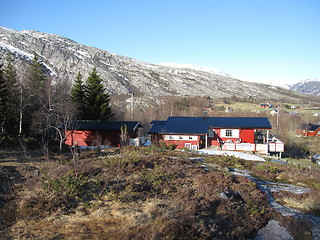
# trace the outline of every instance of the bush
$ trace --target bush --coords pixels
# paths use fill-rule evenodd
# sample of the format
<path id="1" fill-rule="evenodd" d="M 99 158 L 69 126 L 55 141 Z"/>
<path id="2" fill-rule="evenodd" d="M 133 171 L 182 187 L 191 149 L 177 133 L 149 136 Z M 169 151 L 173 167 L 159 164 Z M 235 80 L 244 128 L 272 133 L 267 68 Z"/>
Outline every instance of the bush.
<path id="1" fill-rule="evenodd" d="M 97 190 L 100 186 L 99 175 L 95 178 L 90 178 L 82 173 L 81 172 L 77 172 L 73 171 L 66 173 L 59 178 L 55 178 L 53 179 L 47 176 L 46 175 L 43 181 L 43 188 L 49 192 L 53 191 L 59 194 L 65 194 L 68 198 L 72 199 L 73 198 L 79 201 L 88 201 L 94 199 Z"/>
<path id="2" fill-rule="evenodd" d="M 283 157 L 295 158 L 296 159 L 300 158 L 304 158 L 308 156 L 309 155 L 309 151 L 305 145 L 301 144 L 299 144 L 293 141 L 290 141 L 285 143 L 285 152 L 283 153 Z"/>
<path id="3" fill-rule="evenodd" d="M 0 146 L 6 147 L 10 146 L 14 146 L 18 144 L 16 144 L 17 140 L 14 137 L 10 136 L 2 135 L 0 135 Z"/>

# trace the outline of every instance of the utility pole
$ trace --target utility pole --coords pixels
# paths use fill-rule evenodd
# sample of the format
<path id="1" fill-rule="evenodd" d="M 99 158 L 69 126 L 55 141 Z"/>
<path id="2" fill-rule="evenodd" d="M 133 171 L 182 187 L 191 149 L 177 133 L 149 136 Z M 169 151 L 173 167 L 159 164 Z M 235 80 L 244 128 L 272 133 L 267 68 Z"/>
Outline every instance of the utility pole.
<path id="1" fill-rule="evenodd" d="M 280 105 L 278 106 L 277 115 L 277 129 L 279 126 L 279 121 L 280 109 Z"/>
<path id="2" fill-rule="evenodd" d="M 134 95 L 132 91 L 131 96 L 131 121 L 135 120 L 134 119 Z"/>

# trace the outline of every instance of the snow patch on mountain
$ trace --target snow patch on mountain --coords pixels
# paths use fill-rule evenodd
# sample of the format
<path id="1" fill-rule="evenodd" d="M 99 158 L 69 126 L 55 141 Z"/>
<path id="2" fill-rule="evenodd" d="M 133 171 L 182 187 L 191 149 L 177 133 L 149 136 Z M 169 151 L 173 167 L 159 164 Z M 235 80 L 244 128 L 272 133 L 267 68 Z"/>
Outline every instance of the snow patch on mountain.
<path id="1" fill-rule="evenodd" d="M 156 65 L 159 65 L 169 67 L 185 69 L 189 69 L 193 70 L 206 72 L 219 75 L 224 76 L 230 77 L 231 76 L 223 72 L 213 68 L 206 67 L 190 64 L 186 64 L 168 63 L 159 63 Z"/>
<path id="2" fill-rule="evenodd" d="M 318 78 L 310 78 L 308 79 L 307 79 L 301 82 L 303 84 L 308 83 L 312 82 L 310 83 L 316 82 L 320 82 L 320 79 Z"/>
<path id="3" fill-rule="evenodd" d="M 0 41 L 0 47 L 8 49 L 10 52 L 15 53 L 19 55 L 23 56 L 29 59 L 30 60 L 32 60 L 34 56 L 31 54 L 23 51 L 10 45 L 8 45 L 4 43 L 1 43 Z"/>

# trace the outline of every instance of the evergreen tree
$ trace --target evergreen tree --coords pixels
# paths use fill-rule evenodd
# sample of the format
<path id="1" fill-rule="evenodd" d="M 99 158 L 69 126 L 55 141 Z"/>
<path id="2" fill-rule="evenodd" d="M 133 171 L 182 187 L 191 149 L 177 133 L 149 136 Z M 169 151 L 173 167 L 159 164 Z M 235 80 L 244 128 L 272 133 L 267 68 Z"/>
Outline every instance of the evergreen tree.
<path id="1" fill-rule="evenodd" d="M 88 120 L 106 120 L 110 119 L 113 114 L 111 108 L 109 104 L 110 98 L 105 88 L 102 83 L 102 79 L 100 77 L 97 73 L 96 68 L 93 68 L 93 70 L 89 76 L 86 82 L 85 91 L 86 95 L 85 118 Z"/>
<path id="2" fill-rule="evenodd" d="M 85 105 L 85 86 L 82 80 L 82 76 L 80 71 L 76 77 L 74 85 L 71 91 L 71 101 L 74 103 L 76 111 L 76 116 L 74 116 L 78 119 L 85 119 L 84 113 Z"/>
<path id="3" fill-rule="evenodd" d="M 39 60 L 37 56 L 38 55 L 35 55 L 32 63 L 29 68 L 27 72 L 27 77 L 25 83 L 25 90 L 29 95 L 29 101 L 38 106 L 42 104 L 39 104 L 44 101 L 45 95 L 45 83 L 47 79 L 47 77 L 45 73 L 45 69 L 44 67 Z"/>
<path id="4" fill-rule="evenodd" d="M 37 135 L 42 132 L 43 127 L 41 121 L 43 116 L 44 108 L 48 105 L 46 95 L 45 86 L 47 79 L 44 66 L 41 63 L 36 55 L 35 55 L 32 63 L 27 71 L 26 78 L 24 82 L 23 91 L 23 106 L 24 112 L 23 110 L 24 115 L 23 120 L 24 118 L 24 131 L 26 135 Z"/>
<path id="5" fill-rule="evenodd" d="M 4 127 L 5 122 L 6 118 L 6 112 L 9 99 L 9 92 L 8 88 L 4 75 L 2 68 L 2 63 L 0 66 L 0 132 L 3 134 L 5 130 Z"/>
<path id="6" fill-rule="evenodd" d="M 80 72 L 78 75 L 73 88 L 71 92 L 71 99 L 74 104 L 77 111 L 76 117 L 85 120 L 106 120 L 110 119 L 113 115 L 111 108 L 109 104 L 110 98 L 104 86 L 100 77 L 97 73 L 96 68 L 93 69 L 85 83 L 82 82 Z"/>
<path id="7" fill-rule="evenodd" d="M 20 91 L 18 87 L 16 70 L 14 68 L 12 64 L 13 60 L 10 55 L 8 62 L 5 68 L 1 70 L 0 83 L 0 105 L 1 111 L 0 115 L 1 115 L 0 119 L 1 123 L 1 133 L 13 136 L 18 134 L 17 128 L 19 112 L 18 110 L 19 102 L 19 93 Z"/>
<path id="8" fill-rule="evenodd" d="M 9 134 L 13 135 L 17 135 L 18 133 L 17 128 L 19 116 L 19 99 L 20 89 L 17 78 L 17 73 L 13 65 L 13 60 L 11 56 L 9 56 L 7 65 L 4 70 L 4 76 L 6 80 L 9 92 L 8 91 L 9 96 L 9 100 L 8 104 L 7 115 L 6 130 Z"/>

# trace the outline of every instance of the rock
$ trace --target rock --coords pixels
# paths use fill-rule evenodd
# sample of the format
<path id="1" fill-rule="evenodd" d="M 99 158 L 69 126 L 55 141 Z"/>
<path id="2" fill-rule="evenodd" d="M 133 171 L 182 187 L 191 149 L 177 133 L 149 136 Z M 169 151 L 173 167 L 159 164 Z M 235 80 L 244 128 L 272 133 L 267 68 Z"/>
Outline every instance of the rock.
<path id="1" fill-rule="evenodd" d="M 239 192 L 235 192 L 235 191 L 228 189 L 230 190 L 227 190 L 223 192 L 220 194 L 220 198 L 225 199 L 229 199 L 235 201 L 241 201 L 243 200 Z"/>
<path id="2" fill-rule="evenodd" d="M 287 229 L 281 226 L 280 226 L 278 222 L 274 220 L 270 220 L 268 224 L 264 227 L 259 230 L 258 233 L 257 237 L 256 237 L 252 240 L 293 240 L 292 236 L 290 234 Z"/>
<path id="3" fill-rule="evenodd" d="M 220 195 L 220 198 L 223 199 L 228 199 L 228 197 L 223 191 Z"/>

